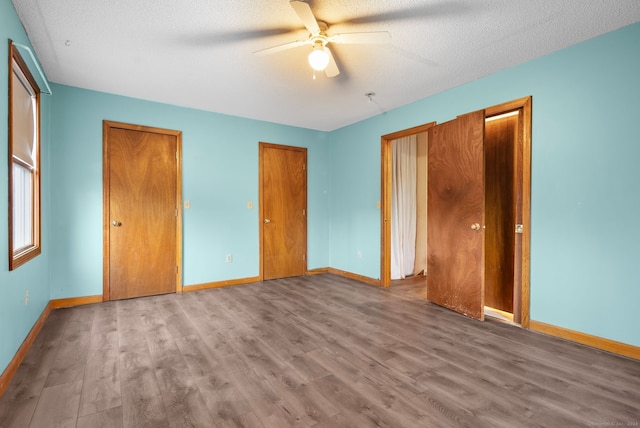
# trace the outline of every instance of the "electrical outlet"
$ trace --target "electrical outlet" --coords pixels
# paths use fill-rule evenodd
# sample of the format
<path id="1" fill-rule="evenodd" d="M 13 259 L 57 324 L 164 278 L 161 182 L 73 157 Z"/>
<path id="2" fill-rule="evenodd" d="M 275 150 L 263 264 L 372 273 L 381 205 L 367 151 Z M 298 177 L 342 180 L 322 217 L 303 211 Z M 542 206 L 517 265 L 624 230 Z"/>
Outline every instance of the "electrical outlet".
<path id="1" fill-rule="evenodd" d="M 28 305 L 29 301 L 29 291 L 27 288 L 25 291 L 25 305 Z"/>
<path id="2" fill-rule="evenodd" d="M 358 249 L 357 253 L 357 257 L 360 259 L 362 259 L 362 253 L 360 249 Z"/>
<path id="3" fill-rule="evenodd" d="M 190 200 L 185 200 L 184 203 L 184 207 L 185 209 L 189 209 L 190 207 Z"/>
<path id="4" fill-rule="evenodd" d="M 232 255 L 233 254 L 227 254 L 226 257 L 226 262 L 228 263 L 232 263 L 233 260 Z"/>

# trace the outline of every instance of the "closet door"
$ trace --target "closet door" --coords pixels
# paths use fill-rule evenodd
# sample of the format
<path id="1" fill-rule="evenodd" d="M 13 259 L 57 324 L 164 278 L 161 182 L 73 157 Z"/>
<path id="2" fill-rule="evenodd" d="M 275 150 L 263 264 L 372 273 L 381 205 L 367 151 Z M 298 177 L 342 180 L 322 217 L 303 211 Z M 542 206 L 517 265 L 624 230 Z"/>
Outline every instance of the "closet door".
<path id="1" fill-rule="evenodd" d="M 103 121 L 104 151 L 104 227 L 104 264 L 103 299 L 114 300 L 176 292 L 180 286 L 179 266 L 180 254 L 179 239 L 180 221 L 179 168 L 181 132 L 113 122 Z"/>
<path id="2" fill-rule="evenodd" d="M 428 210 L 427 230 L 428 242 L 427 267 L 428 275 L 427 298 L 434 303 L 476 319 L 484 320 L 484 227 L 485 223 L 484 166 L 484 110 L 460 116 L 456 119 L 428 129 Z"/>
<path id="3" fill-rule="evenodd" d="M 307 152 L 306 148 L 260 143 L 259 147 L 260 167 L 260 205 L 262 221 L 261 226 L 261 275 L 263 280 L 268 280 L 302 275 L 306 274 L 307 224 L 306 220 L 307 198 L 307 179 L 306 170 Z"/>

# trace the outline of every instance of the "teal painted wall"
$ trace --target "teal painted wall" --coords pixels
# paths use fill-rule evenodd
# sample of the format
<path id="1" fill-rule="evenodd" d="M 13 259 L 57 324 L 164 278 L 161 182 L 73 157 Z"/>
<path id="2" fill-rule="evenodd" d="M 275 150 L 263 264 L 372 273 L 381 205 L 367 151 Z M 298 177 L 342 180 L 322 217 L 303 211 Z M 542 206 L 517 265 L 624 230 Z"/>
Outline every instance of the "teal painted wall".
<path id="1" fill-rule="evenodd" d="M 8 271 L 8 82 L 9 74 L 8 61 L 9 56 L 8 38 L 17 43 L 30 46 L 29 41 L 10 1 L 0 0 L 0 66 L 0 223 L 0 373 L 4 370 L 43 311 L 50 300 L 50 294 L 48 276 L 50 242 L 48 233 L 50 221 L 49 200 L 49 187 L 50 107 L 50 96 L 41 96 L 41 156 L 42 254 L 14 271 Z M 25 304 L 25 293 L 28 288 L 29 294 L 29 303 Z M 25 60 L 30 63 L 27 52 L 20 52 Z M 36 77 L 37 69 L 31 68 L 32 74 Z"/>
<path id="2" fill-rule="evenodd" d="M 6 366 L 50 299 L 102 294 L 102 119 L 183 130 L 183 197 L 191 201 L 191 208 L 184 210 L 184 285 L 258 276 L 258 141 L 308 147 L 309 268 L 332 267 L 378 279 L 380 268 L 380 136 L 431 121 L 442 122 L 461 114 L 532 94 L 533 98 L 531 317 L 536 320 L 638 346 L 640 315 L 635 307 L 640 298 L 640 276 L 634 265 L 640 254 L 640 230 L 633 225 L 640 216 L 640 169 L 635 166 L 640 154 L 640 143 L 635 124 L 640 116 L 640 48 L 640 23 L 329 133 L 272 124 L 53 84 L 53 97 L 43 97 L 42 173 L 43 203 L 43 255 L 11 273 L 5 263 L 0 269 L 0 368 Z M 0 0 L 0 35 L 28 45 L 25 33 L 9 1 Z M 7 241 L 7 161 L 0 163 L 0 244 Z M 7 153 L 7 124 L 0 120 L 0 153 Z M 0 260 L 8 260 L 6 244 L 0 246 Z M 0 68 L 0 81 L 7 80 L 6 62 Z M 0 102 L 0 117 L 6 117 L 8 104 Z M 24 305 L 25 288 L 30 288 L 31 303 Z M 228 265 L 223 259 L 226 253 L 234 254 L 234 262 Z M 6 85 L 0 85 L 0 99 L 7 98 Z M 0 56 L 7 58 L 7 44 L 0 45 Z"/>
<path id="3" fill-rule="evenodd" d="M 102 120 L 108 120 L 182 131 L 182 162 L 183 198 L 190 201 L 190 209 L 183 209 L 183 284 L 191 285 L 259 275 L 258 147 L 260 141 L 308 148 L 308 265 L 310 269 L 328 266 L 328 244 L 326 237 L 329 233 L 326 177 L 328 165 L 326 133 L 162 104 L 54 84 L 52 168 L 51 293 L 53 299 L 102 294 Z M 233 263 L 226 263 L 225 254 L 233 254 Z M 249 200 L 253 202 L 253 209 L 247 209 Z"/>
<path id="4" fill-rule="evenodd" d="M 379 210 L 374 209 L 380 196 L 380 136 L 431 121 L 444 122 L 458 115 L 529 95 L 533 95 L 532 179 L 531 319 L 634 345 L 640 347 L 640 311 L 636 308 L 640 298 L 640 271 L 636 268 L 640 255 L 640 228 L 634 227 L 640 216 L 640 135 L 637 124 L 640 117 L 640 24 L 635 24 L 558 52 L 419 101 L 331 133 L 329 157 L 332 161 L 331 226 L 332 232 L 330 265 L 337 268 L 375 278 L 379 277 Z M 361 259 L 355 256 L 362 246 L 368 246 Z"/>

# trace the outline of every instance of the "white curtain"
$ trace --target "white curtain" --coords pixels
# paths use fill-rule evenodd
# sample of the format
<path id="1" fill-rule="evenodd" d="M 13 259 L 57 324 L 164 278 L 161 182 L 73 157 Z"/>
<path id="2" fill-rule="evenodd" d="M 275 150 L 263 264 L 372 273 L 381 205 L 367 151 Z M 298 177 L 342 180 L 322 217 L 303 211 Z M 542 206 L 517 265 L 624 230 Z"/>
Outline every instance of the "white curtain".
<path id="1" fill-rule="evenodd" d="M 426 276 L 427 264 L 427 209 L 428 155 L 428 137 L 427 132 L 417 133 L 417 186 L 416 233 L 416 255 L 414 265 L 414 276 L 422 273 Z"/>
<path id="2" fill-rule="evenodd" d="M 413 274 L 416 242 L 416 197 L 417 175 L 416 167 L 417 149 L 417 141 L 416 134 L 392 141 L 392 216 L 391 239 L 391 279 L 401 279 Z"/>

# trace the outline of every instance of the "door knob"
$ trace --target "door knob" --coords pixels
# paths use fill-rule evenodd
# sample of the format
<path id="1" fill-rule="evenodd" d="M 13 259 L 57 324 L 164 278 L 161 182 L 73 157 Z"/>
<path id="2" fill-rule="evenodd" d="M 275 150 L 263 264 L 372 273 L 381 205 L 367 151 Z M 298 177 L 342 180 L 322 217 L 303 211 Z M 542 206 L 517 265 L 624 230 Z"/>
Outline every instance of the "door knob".
<path id="1" fill-rule="evenodd" d="M 471 229 L 474 230 L 480 230 L 480 226 L 479 223 L 475 223 L 471 225 Z"/>
<path id="2" fill-rule="evenodd" d="M 115 227 L 117 227 L 121 226 L 121 222 L 120 222 L 116 220 L 114 220 L 113 222 L 112 220 L 112 225 Z"/>
<path id="3" fill-rule="evenodd" d="M 265 217 L 264 222 L 266 224 L 267 224 L 271 222 L 271 220 L 270 219 L 266 219 Z"/>

